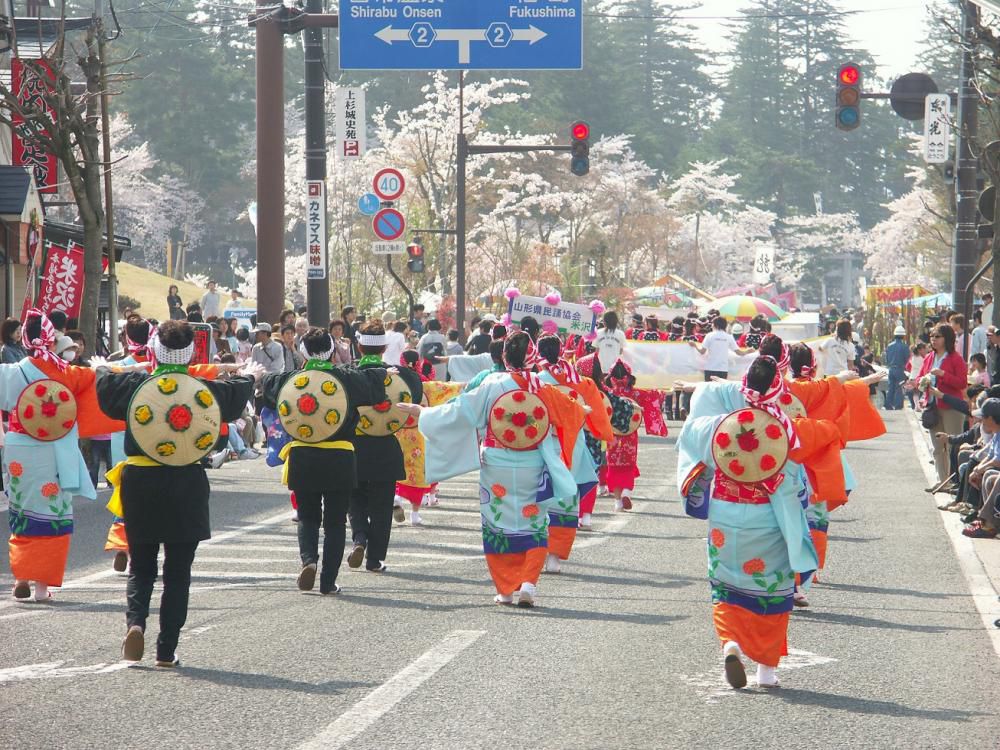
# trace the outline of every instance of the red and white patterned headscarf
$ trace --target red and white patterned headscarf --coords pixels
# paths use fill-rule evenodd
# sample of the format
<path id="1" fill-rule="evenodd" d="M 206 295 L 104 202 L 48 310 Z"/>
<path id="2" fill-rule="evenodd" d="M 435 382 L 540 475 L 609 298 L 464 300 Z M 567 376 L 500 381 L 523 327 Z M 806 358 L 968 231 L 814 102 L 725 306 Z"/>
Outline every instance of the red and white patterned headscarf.
<path id="1" fill-rule="evenodd" d="M 148 321 L 144 320 L 148 328 L 148 335 L 146 343 L 138 343 L 132 340 L 128 335 L 126 330 L 125 338 L 127 353 L 132 356 L 138 355 L 150 358 L 153 356 L 150 346 L 150 342 L 156 337 L 157 332 L 157 328 Z"/>
<path id="2" fill-rule="evenodd" d="M 68 363 L 48 348 L 56 341 L 57 332 L 47 315 L 34 307 L 27 311 L 22 325 L 26 330 L 28 321 L 36 317 L 40 318 L 41 328 L 39 337 L 32 339 L 28 341 L 29 355 L 35 358 L 44 360 L 54 365 L 61 371 L 66 371 Z"/>
<path id="3" fill-rule="evenodd" d="M 561 355 L 555 364 L 547 361 L 541 361 L 542 366 L 551 374 L 558 379 L 564 380 L 567 383 L 573 385 L 581 382 L 581 378 L 577 370 L 565 357 L 565 347 L 563 347 Z"/>
<path id="4" fill-rule="evenodd" d="M 747 374 L 743 375 L 742 383 L 739 389 L 750 405 L 762 409 L 777 419 L 782 425 L 788 437 L 791 449 L 796 449 L 800 446 L 800 442 L 791 419 L 787 415 L 780 407 L 780 401 L 782 396 L 787 393 L 787 385 L 778 368 L 767 392 L 763 394 L 747 385 Z M 767 355 L 761 355 L 761 358 L 777 363 L 773 358 Z"/>
<path id="5" fill-rule="evenodd" d="M 539 378 L 537 372 L 535 371 L 540 359 L 535 343 L 528 335 L 528 345 L 524 360 L 524 367 L 515 367 L 511 365 L 506 356 L 506 347 L 503 356 L 503 363 L 508 373 L 519 375 L 523 377 L 527 383 L 527 390 L 532 393 L 538 393 L 542 387 L 542 383 Z"/>

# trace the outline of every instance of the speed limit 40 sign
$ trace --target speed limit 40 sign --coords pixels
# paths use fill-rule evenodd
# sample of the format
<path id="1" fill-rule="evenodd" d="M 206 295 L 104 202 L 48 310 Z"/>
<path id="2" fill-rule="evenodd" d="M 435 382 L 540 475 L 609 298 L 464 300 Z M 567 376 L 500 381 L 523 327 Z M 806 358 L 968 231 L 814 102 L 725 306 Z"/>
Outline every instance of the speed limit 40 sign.
<path id="1" fill-rule="evenodd" d="M 398 200 L 405 191 L 405 179 L 403 175 L 399 170 L 392 168 L 386 168 L 379 171 L 375 176 L 373 180 L 373 189 L 375 193 L 382 201 L 391 202 Z"/>

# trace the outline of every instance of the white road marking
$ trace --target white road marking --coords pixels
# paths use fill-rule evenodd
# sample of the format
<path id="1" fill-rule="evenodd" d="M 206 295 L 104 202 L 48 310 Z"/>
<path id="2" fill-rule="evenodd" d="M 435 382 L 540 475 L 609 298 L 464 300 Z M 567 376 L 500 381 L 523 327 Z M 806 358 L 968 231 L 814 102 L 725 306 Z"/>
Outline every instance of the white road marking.
<path id="1" fill-rule="evenodd" d="M 974 602 L 996 654 L 1000 657 L 1000 629 L 994 626 L 994 621 L 1000 618 L 1000 604 L 997 593 L 979 558 L 972 540 L 961 533 L 962 527 L 961 519 L 957 514 L 941 512 L 939 516 L 954 549 Z M 928 444 L 927 432 L 917 425 L 915 416 L 912 411 L 907 410 L 907 419 L 917 451 L 917 459 L 929 484 L 934 485 L 938 483 L 937 476 L 931 465 L 932 453 Z M 937 504 L 939 495 L 930 495 L 931 501 Z M 950 499 L 951 495 L 941 495 Z"/>
<path id="2" fill-rule="evenodd" d="M 479 630 L 457 630 L 451 632 L 439 643 L 373 691 L 325 728 L 321 733 L 299 746 L 299 750 L 338 750 L 360 735 L 487 632 Z"/>
<path id="3" fill-rule="evenodd" d="M 107 663 L 101 663 L 89 666 L 73 667 L 62 666 L 71 662 L 57 660 L 57 662 L 43 663 L 5 669 L 0 669 L 0 683 L 37 679 L 68 677 L 90 674 L 109 673 L 130 667 L 129 662 Z"/>
<path id="4" fill-rule="evenodd" d="M 210 539 L 200 543 L 199 549 L 205 548 L 267 528 L 288 520 L 288 512 L 283 512 L 282 514 L 268 518 L 262 521 L 244 526 L 228 531 L 220 533 Z M 108 568 L 65 582 L 61 589 L 71 589 L 87 584 L 119 576 L 118 572 Z M 20 605 L 12 600 L 0 601 L 0 610 L 6 609 Z M 47 608 L 46 611 L 52 611 L 53 608 Z"/>
<path id="5" fill-rule="evenodd" d="M 682 674 L 677 675 L 682 681 L 695 688 L 696 693 L 709 704 L 715 704 L 721 699 L 740 695 L 741 691 L 733 689 L 725 680 L 724 672 L 721 661 L 718 670 L 713 672 L 704 672 L 692 675 Z M 804 650 L 789 647 L 788 655 L 782 658 L 778 668 L 779 679 L 783 671 L 824 665 L 836 662 L 835 658 L 823 656 Z M 748 688 L 756 690 L 752 659 L 744 657 L 744 663 L 749 681 Z"/>

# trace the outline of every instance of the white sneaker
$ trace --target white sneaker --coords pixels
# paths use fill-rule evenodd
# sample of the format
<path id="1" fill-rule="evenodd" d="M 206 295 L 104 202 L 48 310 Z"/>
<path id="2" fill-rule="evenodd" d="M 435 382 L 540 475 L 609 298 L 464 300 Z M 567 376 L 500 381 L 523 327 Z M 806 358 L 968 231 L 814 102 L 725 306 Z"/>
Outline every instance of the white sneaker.
<path id="1" fill-rule="evenodd" d="M 210 456 L 210 464 L 213 469 L 218 469 L 225 463 L 227 456 L 228 451 L 220 451 Z"/>
<path id="2" fill-rule="evenodd" d="M 535 585 L 525 581 L 520 588 L 517 606 L 521 608 L 532 608 L 534 605 L 535 597 L 537 589 Z"/>
<path id="3" fill-rule="evenodd" d="M 494 598 L 494 602 L 499 605 L 512 605 L 514 600 L 513 599 L 513 595 L 509 595 L 497 594 Z"/>
<path id="4" fill-rule="evenodd" d="M 440 502 L 436 493 L 429 493 L 424 496 L 423 500 L 425 505 L 431 507 L 439 506 Z"/>
<path id="5" fill-rule="evenodd" d="M 547 556 L 544 567 L 544 572 L 549 573 L 560 573 L 561 569 L 560 560 L 558 556 L 550 553 Z"/>
<path id="6" fill-rule="evenodd" d="M 607 486 L 601 485 L 598 488 L 598 497 L 603 497 L 608 496 L 611 494 Z"/>
<path id="7" fill-rule="evenodd" d="M 417 510 L 412 510 L 410 516 L 410 524 L 413 526 L 422 526 L 423 524 L 422 518 L 420 514 Z"/>
<path id="8" fill-rule="evenodd" d="M 579 530 L 588 531 L 592 531 L 592 514 L 588 513 L 584 513 L 580 518 L 578 526 L 579 526 Z"/>

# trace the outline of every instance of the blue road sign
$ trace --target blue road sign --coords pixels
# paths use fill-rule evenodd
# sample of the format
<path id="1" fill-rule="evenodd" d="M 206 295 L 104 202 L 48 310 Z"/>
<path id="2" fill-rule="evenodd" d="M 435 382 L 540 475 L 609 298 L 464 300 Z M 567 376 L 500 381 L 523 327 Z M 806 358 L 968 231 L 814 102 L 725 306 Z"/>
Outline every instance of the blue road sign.
<path id="1" fill-rule="evenodd" d="M 377 238 L 384 241 L 393 241 L 398 239 L 405 233 L 405 218 L 398 210 L 390 208 L 386 208 L 379 211 L 375 216 L 373 220 L 373 230 Z"/>
<path id="2" fill-rule="evenodd" d="M 582 65 L 582 0 L 340 0 L 340 68 L 349 70 L 520 69 L 580 69 Z"/>
<path id="3" fill-rule="evenodd" d="M 380 200 L 374 193 L 366 193 L 359 199 L 358 204 L 359 209 L 362 214 L 368 216 L 373 216 L 380 210 Z"/>

